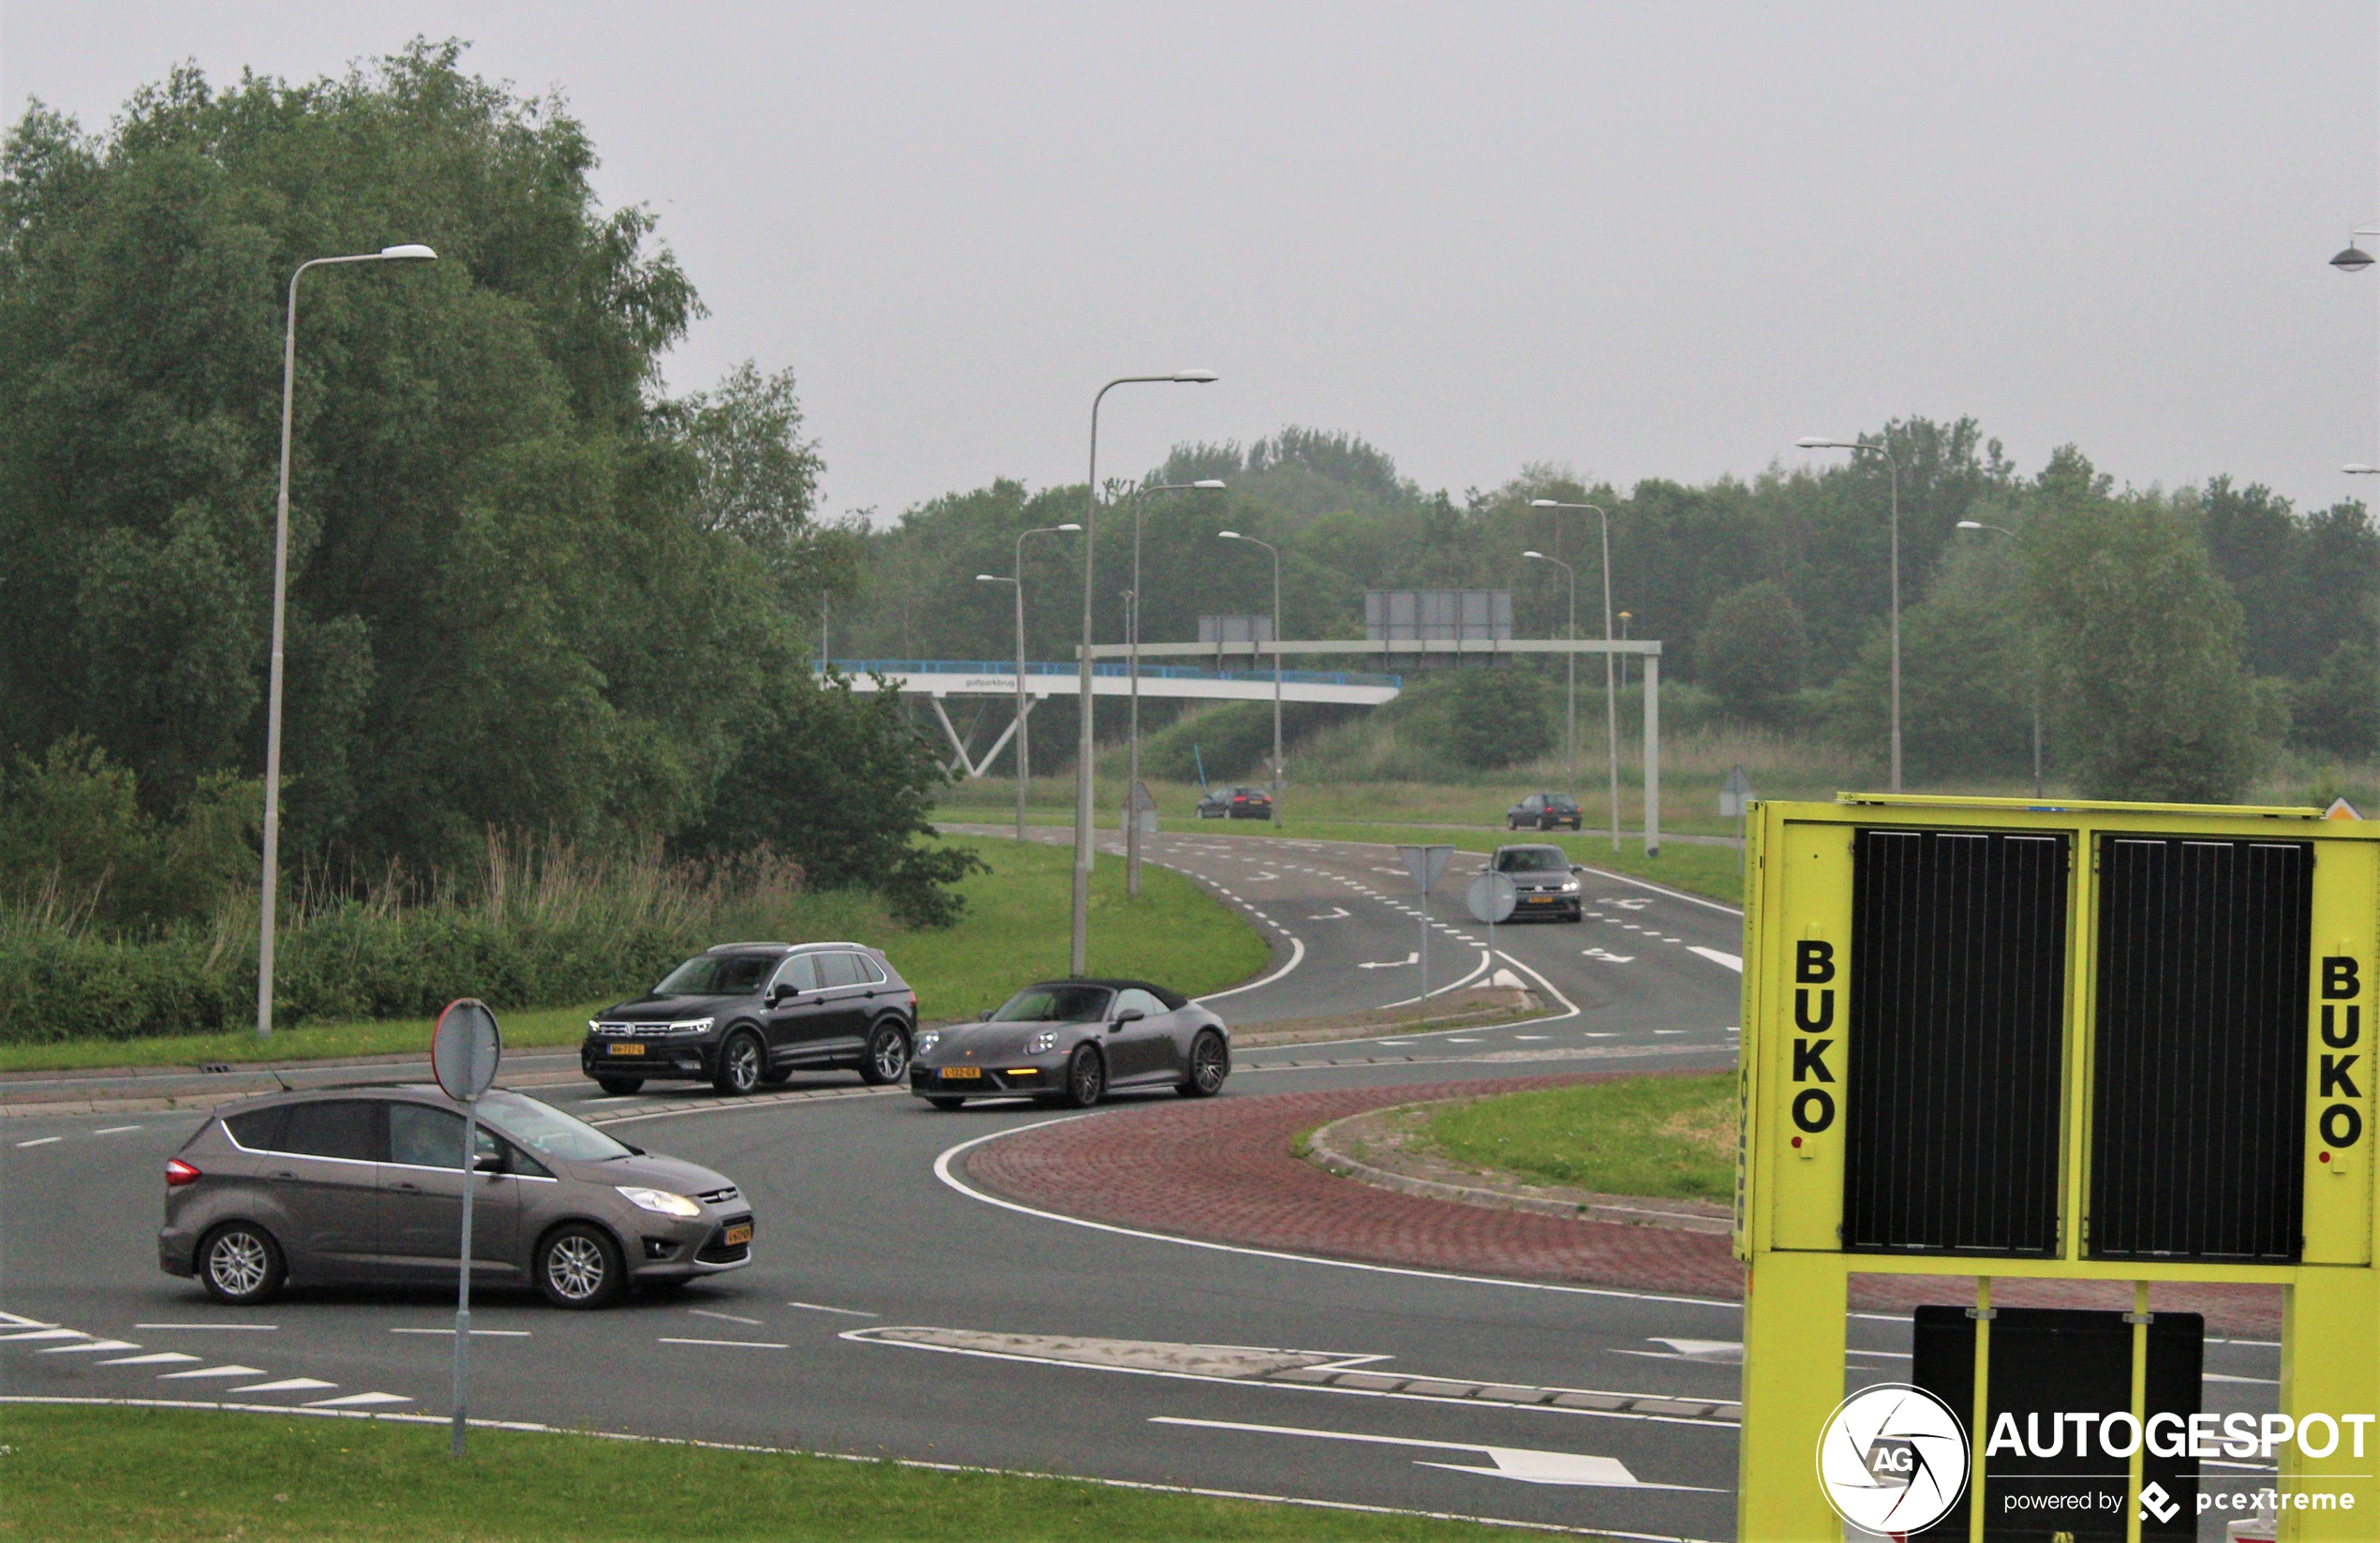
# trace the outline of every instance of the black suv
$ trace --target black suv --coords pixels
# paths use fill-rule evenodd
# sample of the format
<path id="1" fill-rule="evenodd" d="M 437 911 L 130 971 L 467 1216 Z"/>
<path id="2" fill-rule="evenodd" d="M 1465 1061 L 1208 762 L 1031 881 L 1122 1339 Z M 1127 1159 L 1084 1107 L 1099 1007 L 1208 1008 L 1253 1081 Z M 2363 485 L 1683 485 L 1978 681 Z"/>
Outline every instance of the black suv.
<path id="1" fill-rule="evenodd" d="M 1583 828 L 1581 809 L 1574 797 L 1561 794 L 1540 793 L 1528 795 L 1507 811 L 1507 830 L 1517 830 L 1526 827 L 1545 831 L 1565 827 L 1577 831 Z"/>
<path id="2" fill-rule="evenodd" d="M 724 1093 L 742 1093 L 784 1081 L 797 1071 L 852 1068 L 871 1086 L 900 1083 L 907 1070 L 915 1036 L 916 995 L 880 952 L 854 942 L 762 943 L 720 944 L 677 967 L 644 997 L 616 1005 L 590 1021 L 582 1051 L 582 1070 L 610 1094 L 634 1093 L 647 1079 L 707 1080 Z"/>

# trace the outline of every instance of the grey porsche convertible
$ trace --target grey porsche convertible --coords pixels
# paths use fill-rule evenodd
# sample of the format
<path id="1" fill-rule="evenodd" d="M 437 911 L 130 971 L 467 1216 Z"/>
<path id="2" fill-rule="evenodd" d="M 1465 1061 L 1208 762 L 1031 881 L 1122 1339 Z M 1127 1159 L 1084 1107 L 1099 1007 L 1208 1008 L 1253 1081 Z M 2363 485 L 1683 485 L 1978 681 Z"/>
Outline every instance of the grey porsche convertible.
<path id="1" fill-rule="evenodd" d="M 1029 985 L 981 1020 L 923 1031 L 918 1036 L 911 1070 L 910 1090 L 938 1109 L 958 1109 L 969 1099 L 1031 1097 L 1080 1109 L 1095 1105 L 1111 1090 L 1171 1088 L 1183 1097 L 1208 1098 L 1220 1090 L 1229 1071 L 1229 1029 L 1219 1016 L 1176 993 L 1148 982 L 1125 979 L 1070 979 Z"/>

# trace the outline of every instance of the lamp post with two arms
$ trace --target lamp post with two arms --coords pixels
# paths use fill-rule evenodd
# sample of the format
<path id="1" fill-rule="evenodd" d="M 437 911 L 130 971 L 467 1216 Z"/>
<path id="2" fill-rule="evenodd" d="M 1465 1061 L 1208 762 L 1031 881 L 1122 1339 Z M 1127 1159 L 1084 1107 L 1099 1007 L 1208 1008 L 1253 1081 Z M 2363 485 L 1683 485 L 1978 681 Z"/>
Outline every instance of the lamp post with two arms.
<path id="1" fill-rule="evenodd" d="M 1614 657 L 1608 649 L 1605 653 L 1607 738 L 1611 834 L 1615 853 L 1621 847 Z M 1563 512 L 1592 512 L 1600 518 L 1600 568 L 1603 606 L 1603 639 L 1607 644 L 1613 640 L 1612 589 L 1608 512 L 1598 504 L 1533 498 L 1530 507 Z M 1575 798 L 1577 771 L 1577 743 L 1575 715 L 1575 652 L 1566 655 L 1567 682 L 1566 709 L 1570 790 Z M 1523 556 L 1558 565 L 1569 575 L 1569 638 L 1576 641 L 1575 572 L 1567 562 L 1531 550 Z"/>
<path id="2" fill-rule="evenodd" d="M 1138 714 L 1139 699 L 1138 653 L 1142 616 L 1141 554 L 1143 516 L 1147 496 L 1160 493 L 1225 490 L 1226 482 L 1216 479 L 1202 479 L 1187 483 L 1159 483 L 1139 487 L 1134 497 L 1132 576 L 1126 617 L 1127 625 L 1129 693 L 1128 769 L 1124 802 L 1126 835 L 1127 896 L 1138 898 L 1141 887 L 1140 821 L 1134 802 L 1140 785 Z"/>

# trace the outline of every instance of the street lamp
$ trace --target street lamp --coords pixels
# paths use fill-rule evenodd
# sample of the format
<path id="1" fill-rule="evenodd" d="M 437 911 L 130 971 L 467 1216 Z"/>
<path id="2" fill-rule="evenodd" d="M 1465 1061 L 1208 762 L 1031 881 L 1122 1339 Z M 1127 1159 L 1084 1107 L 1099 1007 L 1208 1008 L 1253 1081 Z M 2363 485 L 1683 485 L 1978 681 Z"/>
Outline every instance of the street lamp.
<path id="1" fill-rule="evenodd" d="M 1107 393 L 1119 385 L 1139 383 L 1212 383 L 1219 378 L 1211 370 L 1184 370 L 1163 375 L 1117 378 L 1103 385 L 1094 396 L 1091 416 L 1089 467 L 1086 491 L 1085 546 L 1083 559 L 1082 630 L 1078 681 L 1079 730 L 1077 775 L 1075 859 L 1072 883 L 1070 972 L 1077 977 L 1087 973 L 1089 886 L 1094 852 L 1093 808 L 1094 704 L 1092 649 L 1094 640 L 1094 546 L 1098 495 L 1096 465 L 1099 408 Z"/>
<path id="2" fill-rule="evenodd" d="M 1901 649 L 1900 637 L 1900 574 L 1898 531 L 1898 464 L 1886 444 L 1805 436 L 1795 441 L 1803 449 L 1841 449 L 1882 455 L 1886 462 L 1891 475 L 1890 678 L 1890 791 L 1897 794 L 1902 791 Z"/>
<path id="3" fill-rule="evenodd" d="M 1629 687 L 1629 656 L 1623 652 L 1618 658 L 1618 682 L 1621 692 L 1625 693 Z M 1627 611 L 1617 613 L 1620 638 L 1625 641 L 1629 638 L 1633 614 Z"/>
<path id="4" fill-rule="evenodd" d="M 1272 638 L 1274 657 L 1273 730 L 1272 767 L 1272 819 L 1277 827 L 1281 823 L 1282 786 L 1282 678 L 1281 569 L 1279 549 L 1269 542 L 1231 530 L 1218 531 L 1218 539 L 1244 542 L 1263 547 L 1272 555 L 1273 572 Z"/>
<path id="5" fill-rule="evenodd" d="M 1023 542 L 1030 535 L 1078 531 L 1083 527 L 1072 522 L 1048 527 L 1038 527 L 1020 532 L 1015 542 L 1015 577 L 978 573 L 976 582 L 1009 585 L 1014 588 L 1017 706 L 1015 764 L 1017 767 L 1016 809 L 1016 837 L 1020 843 L 1026 837 L 1026 809 L 1030 771 L 1029 716 L 1030 705 L 1027 684 L 1021 557 Z"/>
<path id="6" fill-rule="evenodd" d="M 273 601 L 268 680 L 267 728 L 257 1007 L 258 1036 L 268 1039 L 272 1031 L 277 888 L 277 860 L 286 600 L 289 537 L 289 493 L 291 449 L 296 315 L 299 278 L 313 267 L 379 261 L 435 260 L 437 253 L 424 244 L 391 245 L 375 253 L 313 259 L 302 263 L 291 274 L 288 297 L 273 577 Z"/>
<path id="7" fill-rule="evenodd" d="M 1619 783 L 1614 655 L 1607 648 L 1605 658 L 1610 816 L 1614 852 L 1620 851 Z M 1601 518 L 1600 565 L 1603 597 L 1603 638 L 1608 643 L 1614 639 L 1608 512 L 1598 505 L 1533 498 L 1530 507 L 1557 511 L 1594 512 Z M 1576 794 L 1575 655 L 1573 651 L 1567 660 L 1567 683 L 1570 793 Z M 1571 574 L 1570 639 L 1576 641 L 1575 576 Z"/>
<path id="8" fill-rule="evenodd" d="M 2042 797 L 2044 790 L 2043 764 L 2042 668 L 2036 641 L 2033 666 L 2032 699 L 2032 779 L 2034 797 Z M 2021 540 L 2014 529 L 1970 519 L 1956 522 L 1956 529 L 1995 532 L 2014 540 Z"/>
<path id="9" fill-rule="evenodd" d="M 1125 800 L 1127 896 L 1137 898 L 1140 892 L 1141 853 L 1138 811 L 1133 803 L 1140 785 L 1138 718 L 1139 698 L 1138 667 L 1142 605 L 1140 561 L 1143 513 L 1147 495 L 1178 491 L 1221 491 L 1227 484 L 1218 479 L 1201 479 L 1186 484 L 1162 483 L 1139 487 L 1133 497 L 1134 523 L 1132 577 L 1127 614 L 1129 698 L 1128 766 Z"/>

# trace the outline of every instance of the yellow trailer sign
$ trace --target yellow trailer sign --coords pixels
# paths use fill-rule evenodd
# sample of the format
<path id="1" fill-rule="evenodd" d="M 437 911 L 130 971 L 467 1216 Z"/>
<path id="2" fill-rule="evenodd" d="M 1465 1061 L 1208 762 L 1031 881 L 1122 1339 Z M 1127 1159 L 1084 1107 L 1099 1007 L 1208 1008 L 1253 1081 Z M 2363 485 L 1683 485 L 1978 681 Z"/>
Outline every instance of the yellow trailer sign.
<path id="1" fill-rule="evenodd" d="M 2015 1423 L 1991 1419 L 1991 1283 L 2014 1278 L 2106 1282 L 2130 1287 L 2132 1350 L 2133 1407 L 2081 1412 L 2074 1430 L 2133 1439 L 2120 1520 L 2102 1514 L 2077 1536 L 2177 1536 L 2194 1523 L 2143 1469 L 2171 1454 L 2148 1392 L 2150 1353 L 2197 1356 L 2166 1328 L 2151 1336 L 2150 1285 L 2169 1282 L 2268 1283 L 2284 1292 L 2281 1407 L 2259 1430 L 2279 1475 L 2281 1536 L 2305 1539 L 2380 1536 L 2380 1305 L 2373 1257 L 2375 925 L 2380 922 L 2380 824 L 2322 818 L 2322 810 L 1844 794 L 1834 804 L 1759 802 L 1748 816 L 1736 1254 L 1748 1265 L 1740 1529 L 1745 1539 L 1839 1538 L 1861 1516 L 1828 1464 L 1889 1487 L 1925 1465 L 1923 1443 L 1869 1434 L 1854 1453 L 1821 1449 L 1883 1404 L 1845 1398 L 1845 1298 L 1854 1272 L 1945 1277 L 1941 1302 L 1972 1321 L 1973 1396 L 1922 1395 L 1964 1419 L 1968 1472 L 1933 1535 L 2018 1536 L 2015 1521 L 1986 1517 L 1986 1455 L 1997 1463 Z M 1913 1387 L 1893 1417 L 1923 1411 Z M 2044 1538 L 2066 1524 L 2034 1518 Z"/>

